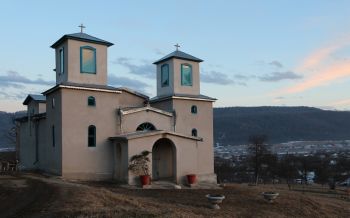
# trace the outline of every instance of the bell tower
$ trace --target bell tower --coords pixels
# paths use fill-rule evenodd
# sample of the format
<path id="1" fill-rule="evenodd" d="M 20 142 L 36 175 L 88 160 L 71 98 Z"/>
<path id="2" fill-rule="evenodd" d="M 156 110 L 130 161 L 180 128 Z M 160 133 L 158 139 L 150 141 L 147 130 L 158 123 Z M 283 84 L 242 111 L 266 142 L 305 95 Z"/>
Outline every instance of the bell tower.
<path id="1" fill-rule="evenodd" d="M 199 64 L 202 60 L 179 50 L 180 45 L 176 44 L 176 50 L 162 58 L 153 63 L 157 66 L 157 96 L 175 95 L 179 94 L 192 95 L 200 95 L 200 81 Z"/>
<path id="2" fill-rule="evenodd" d="M 56 74 L 56 84 L 73 83 L 103 85 L 107 85 L 107 48 L 113 44 L 104 40 L 94 37 L 83 32 L 84 26 L 80 24 L 81 32 L 72 34 L 68 34 L 63 36 L 50 47 L 55 49 L 56 62 L 56 66 L 55 70 Z"/>

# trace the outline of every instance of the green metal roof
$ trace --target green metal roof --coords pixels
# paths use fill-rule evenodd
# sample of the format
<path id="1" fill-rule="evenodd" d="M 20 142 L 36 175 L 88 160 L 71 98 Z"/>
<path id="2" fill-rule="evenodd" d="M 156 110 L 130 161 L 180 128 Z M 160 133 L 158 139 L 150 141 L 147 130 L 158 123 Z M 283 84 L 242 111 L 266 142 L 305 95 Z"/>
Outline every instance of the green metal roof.
<path id="1" fill-rule="evenodd" d="M 80 41 L 96 43 L 96 44 L 100 44 L 108 46 L 108 47 L 113 45 L 114 44 L 109 42 L 95 37 L 87 34 L 85 33 L 75 33 L 73 34 L 67 34 L 63 36 L 53 44 L 52 43 L 51 48 L 55 48 L 66 40 L 68 39 L 72 39 Z"/>

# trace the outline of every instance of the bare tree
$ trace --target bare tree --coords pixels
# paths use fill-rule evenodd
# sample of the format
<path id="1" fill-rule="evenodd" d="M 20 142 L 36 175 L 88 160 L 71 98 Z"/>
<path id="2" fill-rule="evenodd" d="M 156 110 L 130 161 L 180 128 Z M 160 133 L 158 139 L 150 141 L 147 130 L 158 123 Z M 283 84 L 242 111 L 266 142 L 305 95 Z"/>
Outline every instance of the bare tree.
<path id="1" fill-rule="evenodd" d="M 10 127 L 5 134 L 5 136 L 12 144 L 16 144 L 16 123 L 15 119 L 16 117 L 14 112 L 12 115 L 11 113 L 11 125 Z"/>
<path id="2" fill-rule="evenodd" d="M 265 135 L 251 135 L 249 138 L 249 150 L 251 154 L 251 162 L 253 166 L 254 170 L 255 183 L 257 186 L 259 179 L 259 177 L 261 172 L 263 156 L 267 153 L 266 144 L 267 140 L 267 136 Z"/>

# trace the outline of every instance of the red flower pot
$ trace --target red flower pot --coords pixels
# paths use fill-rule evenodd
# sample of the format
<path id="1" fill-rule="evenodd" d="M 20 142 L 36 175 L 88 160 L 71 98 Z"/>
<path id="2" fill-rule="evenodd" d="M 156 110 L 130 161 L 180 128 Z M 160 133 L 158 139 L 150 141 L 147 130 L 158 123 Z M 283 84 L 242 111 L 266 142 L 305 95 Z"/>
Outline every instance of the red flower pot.
<path id="1" fill-rule="evenodd" d="M 196 181 L 196 175 L 194 174 L 191 174 L 187 175 L 187 178 L 188 184 L 194 184 Z"/>
<path id="2" fill-rule="evenodd" d="M 142 186 L 147 185 L 151 184 L 150 183 L 150 176 L 148 175 L 142 175 L 141 174 L 140 179 Z"/>

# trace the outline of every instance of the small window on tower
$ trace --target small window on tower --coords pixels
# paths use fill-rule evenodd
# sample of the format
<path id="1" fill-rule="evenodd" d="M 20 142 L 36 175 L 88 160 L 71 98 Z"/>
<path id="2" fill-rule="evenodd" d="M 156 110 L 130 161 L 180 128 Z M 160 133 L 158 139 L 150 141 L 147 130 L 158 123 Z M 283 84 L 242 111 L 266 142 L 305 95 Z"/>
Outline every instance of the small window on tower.
<path id="1" fill-rule="evenodd" d="M 161 86 L 164 87 L 169 86 L 169 65 L 167 64 L 165 64 L 161 66 Z"/>
<path id="2" fill-rule="evenodd" d="M 64 48 L 61 48 L 59 51 L 59 55 L 60 67 L 60 71 L 59 71 L 62 75 L 64 72 Z"/>
<path id="3" fill-rule="evenodd" d="M 88 106 L 96 106 L 96 102 L 94 97 L 93 96 L 89 96 L 88 99 Z"/>
<path id="4" fill-rule="evenodd" d="M 88 46 L 85 46 L 80 48 L 80 67 L 81 73 L 87 73 L 96 74 L 96 49 L 92 47 Z"/>
<path id="5" fill-rule="evenodd" d="M 194 104 L 191 108 L 191 113 L 193 114 L 197 114 L 197 106 L 195 105 Z"/>

